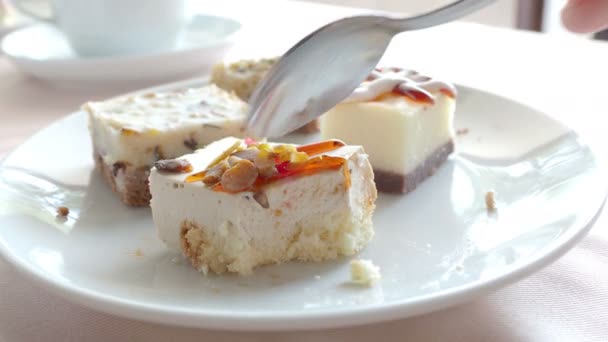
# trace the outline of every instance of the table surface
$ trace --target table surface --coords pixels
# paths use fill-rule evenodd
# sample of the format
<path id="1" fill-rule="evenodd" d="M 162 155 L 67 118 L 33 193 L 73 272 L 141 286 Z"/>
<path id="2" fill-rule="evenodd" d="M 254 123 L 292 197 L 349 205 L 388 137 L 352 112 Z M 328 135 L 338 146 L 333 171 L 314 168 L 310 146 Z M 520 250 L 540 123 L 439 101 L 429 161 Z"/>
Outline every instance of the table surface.
<path id="1" fill-rule="evenodd" d="M 235 333 L 179 328 L 134 321 L 92 311 L 51 294 L 30 282 L 5 262 L 0 259 L 0 341 L 167 341 L 281 341 L 333 341 L 337 340 L 364 341 L 376 339 L 428 341 L 608 341 L 608 237 L 608 217 L 604 212 L 588 236 L 560 260 L 536 274 L 487 296 L 457 307 L 409 319 L 366 326 L 320 331 L 284 333 Z M 382 63 L 407 66 L 466 85 L 494 92 L 538 108 L 576 128 L 593 144 L 602 145 L 606 140 L 601 128 L 606 116 L 605 94 L 608 77 L 608 45 L 571 37 L 556 37 L 459 22 L 428 30 L 400 35 L 394 40 Z M 59 89 L 19 73 L 5 57 L 0 56 L 0 158 L 42 127 L 75 110 L 86 100 L 100 99 L 134 89 L 123 88 L 66 90 Z M 245 33 L 228 58 L 267 56 L 280 53 L 315 27 L 336 18 L 356 13 L 362 10 L 288 1 L 267 1 L 264 9 L 245 2 L 222 8 L 243 20 Z M 600 154 L 608 158 L 608 152 L 600 150 Z"/>

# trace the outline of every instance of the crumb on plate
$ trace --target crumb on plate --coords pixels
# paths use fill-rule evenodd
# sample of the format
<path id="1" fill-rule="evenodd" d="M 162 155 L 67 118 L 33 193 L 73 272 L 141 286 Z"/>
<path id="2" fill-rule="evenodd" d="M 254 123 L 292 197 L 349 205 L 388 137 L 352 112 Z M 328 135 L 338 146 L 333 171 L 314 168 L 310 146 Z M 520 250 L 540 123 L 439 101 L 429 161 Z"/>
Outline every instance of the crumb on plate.
<path id="1" fill-rule="evenodd" d="M 465 135 L 469 133 L 469 129 L 467 128 L 460 128 L 462 129 L 457 129 L 456 134 L 457 135 Z"/>
<path id="2" fill-rule="evenodd" d="M 69 214 L 69 208 L 68 208 L 64 206 L 61 206 L 57 208 L 57 216 L 60 217 L 67 217 Z"/>
<path id="3" fill-rule="evenodd" d="M 371 260 L 354 259 L 350 262 L 350 266 L 351 282 L 358 285 L 371 286 L 373 283 L 381 278 L 380 269 L 379 267 L 373 264 Z"/>
<path id="4" fill-rule="evenodd" d="M 494 190 L 490 190 L 486 192 L 485 197 L 485 201 L 486 207 L 488 211 L 492 212 L 496 210 L 495 195 L 495 194 Z"/>

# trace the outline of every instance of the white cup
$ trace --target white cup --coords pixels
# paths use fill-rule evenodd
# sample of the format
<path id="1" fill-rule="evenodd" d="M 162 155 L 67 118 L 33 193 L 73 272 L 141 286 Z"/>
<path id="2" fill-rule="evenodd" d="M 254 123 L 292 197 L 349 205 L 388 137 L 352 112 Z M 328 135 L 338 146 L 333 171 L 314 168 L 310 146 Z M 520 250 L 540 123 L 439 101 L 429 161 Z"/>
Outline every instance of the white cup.
<path id="1" fill-rule="evenodd" d="M 27 14 L 51 23 L 63 32 L 72 47 L 79 55 L 87 57 L 109 56 L 152 53 L 175 48 L 179 42 L 185 28 L 189 21 L 186 6 L 186 0 L 51 0 L 53 13 L 52 18 L 44 18 L 33 13 L 23 6 L 20 0 L 13 0 L 15 7 Z"/>

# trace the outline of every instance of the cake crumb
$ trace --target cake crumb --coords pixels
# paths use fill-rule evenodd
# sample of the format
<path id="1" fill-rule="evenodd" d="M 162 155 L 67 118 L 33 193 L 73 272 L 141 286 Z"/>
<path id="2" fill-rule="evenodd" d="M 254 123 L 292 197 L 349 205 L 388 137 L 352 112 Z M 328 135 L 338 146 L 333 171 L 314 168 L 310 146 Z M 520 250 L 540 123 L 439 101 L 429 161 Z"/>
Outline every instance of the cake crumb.
<path id="1" fill-rule="evenodd" d="M 137 248 L 134 253 L 134 256 L 139 257 L 143 257 L 144 255 L 143 251 L 139 248 Z"/>
<path id="2" fill-rule="evenodd" d="M 496 209 L 495 196 L 495 192 L 494 190 L 490 190 L 486 192 L 485 197 L 485 201 L 486 207 L 488 212 L 494 212 Z"/>
<path id="3" fill-rule="evenodd" d="M 467 128 L 460 128 L 462 129 L 457 129 L 456 134 L 457 135 L 462 136 L 460 135 L 465 135 L 469 133 L 469 129 Z"/>
<path id="4" fill-rule="evenodd" d="M 380 269 L 379 267 L 373 264 L 371 260 L 355 259 L 350 262 L 350 266 L 351 282 L 358 285 L 367 286 L 371 286 L 375 282 L 381 278 Z"/>
<path id="5" fill-rule="evenodd" d="M 69 214 L 69 208 L 68 208 L 64 206 L 61 206 L 57 208 L 57 216 L 60 217 L 64 218 L 68 216 Z"/>

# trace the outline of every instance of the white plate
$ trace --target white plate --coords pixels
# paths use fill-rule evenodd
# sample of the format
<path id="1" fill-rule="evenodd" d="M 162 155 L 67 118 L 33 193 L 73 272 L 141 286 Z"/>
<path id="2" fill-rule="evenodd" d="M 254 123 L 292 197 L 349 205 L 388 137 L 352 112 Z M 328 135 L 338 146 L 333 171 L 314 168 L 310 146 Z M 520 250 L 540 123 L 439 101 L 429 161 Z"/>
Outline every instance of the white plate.
<path id="1" fill-rule="evenodd" d="M 233 45 L 236 36 L 242 25 L 234 19 L 208 15 L 196 15 L 192 20 L 183 39 L 175 49 L 160 53 L 145 55 L 133 55 L 113 57 L 83 58 L 76 55 L 61 32 L 52 26 L 45 24 L 36 24 L 8 34 L 1 42 L 0 49 L 22 72 L 58 85 L 72 87 L 108 85 L 130 83 L 156 82 L 188 78 L 207 70 L 215 63 L 221 60 L 229 48 Z"/>
<path id="2" fill-rule="evenodd" d="M 512 101 L 477 90 L 461 87 L 455 127 L 470 129 L 469 133 L 457 138 L 458 152 L 416 191 L 406 196 L 380 195 L 374 217 L 376 237 L 358 257 L 370 259 L 382 268 L 383 279 L 370 289 L 349 285 L 348 258 L 328 263 L 294 263 L 260 268 L 251 277 L 225 276 L 203 276 L 187 265 L 179 255 L 168 252 L 156 238 L 149 209 L 131 209 L 123 206 L 94 170 L 85 114 L 76 113 L 61 120 L 31 138 L 8 157 L 0 170 L 0 197 L 4 197 L 0 212 L 0 253 L 34 281 L 69 299 L 95 309 L 127 317 L 177 325 L 237 330 L 275 330 L 321 328 L 369 323 L 421 314 L 473 299 L 530 274 L 553 261 L 569 249 L 588 231 L 603 203 L 607 189 L 606 178 L 600 171 L 595 155 L 575 133 L 541 113 Z M 488 215 L 483 197 L 488 189 L 496 189 L 497 215 Z M 63 222 L 55 218 L 55 209 L 61 204 L 70 208 L 69 220 Z M 312 137 L 293 137 L 295 141 Z"/>

